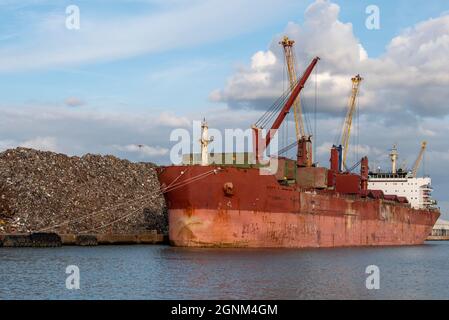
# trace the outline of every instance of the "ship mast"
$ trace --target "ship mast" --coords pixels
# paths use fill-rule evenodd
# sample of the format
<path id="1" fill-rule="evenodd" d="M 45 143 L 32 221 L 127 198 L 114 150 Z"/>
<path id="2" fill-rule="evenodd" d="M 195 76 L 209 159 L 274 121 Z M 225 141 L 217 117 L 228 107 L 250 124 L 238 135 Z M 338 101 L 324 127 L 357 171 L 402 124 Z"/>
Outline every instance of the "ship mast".
<path id="1" fill-rule="evenodd" d="M 200 141 L 201 145 L 201 165 L 206 167 L 209 163 L 208 154 L 208 147 L 209 143 L 213 141 L 213 137 L 209 138 L 208 133 L 208 125 L 205 119 L 203 119 L 201 126 L 201 137 Z"/>
<path id="2" fill-rule="evenodd" d="M 396 174 L 397 172 L 397 165 L 398 155 L 396 143 L 391 150 L 390 154 L 389 154 L 392 164 L 392 174 Z"/>

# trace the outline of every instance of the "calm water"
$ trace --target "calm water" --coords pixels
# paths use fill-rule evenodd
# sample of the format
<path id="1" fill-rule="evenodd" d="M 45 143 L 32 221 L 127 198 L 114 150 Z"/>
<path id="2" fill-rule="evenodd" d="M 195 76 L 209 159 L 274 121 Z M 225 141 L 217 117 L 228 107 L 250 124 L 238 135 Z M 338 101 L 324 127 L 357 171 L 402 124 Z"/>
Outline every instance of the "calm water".
<path id="1" fill-rule="evenodd" d="M 366 298 L 371 299 L 416 298 L 449 299 L 449 242 L 429 242 L 424 245 L 411 247 L 290 250 L 183 249 L 164 246 L 124 246 L 68 247 L 43 249 L 21 248 L 0 248 L 0 299 L 211 299 L 349 299 Z M 374 264 L 380 268 L 380 290 L 367 290 L 365 286 L 365 267 Z M 80 270 L 80 290 L 67 290 L 65 284 L 67 275 L 65 271 L 68 265 L 77 265 Z"/>

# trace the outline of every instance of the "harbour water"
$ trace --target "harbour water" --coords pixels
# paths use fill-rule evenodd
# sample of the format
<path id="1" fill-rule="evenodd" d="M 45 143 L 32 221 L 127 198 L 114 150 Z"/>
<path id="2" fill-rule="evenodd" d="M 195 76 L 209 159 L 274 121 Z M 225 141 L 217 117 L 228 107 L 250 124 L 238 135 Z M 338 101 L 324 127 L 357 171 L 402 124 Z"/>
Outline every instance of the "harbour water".
<path id="1" fill-rule="evenodd" d="M 422 246 L 402 247 L 317 249 L 293 250 L 191 249 L 149 245 L 45 248 L 0 248 L 0 299 L 449 299 L 449 242 L 428 242 Z M 376 265 L 380 272 L 380 289 L 366 289 L 366 266 Z M 66 268 L 70 265 L 78 266 L 80 274 L 80 289 L 66 289 Z"/>

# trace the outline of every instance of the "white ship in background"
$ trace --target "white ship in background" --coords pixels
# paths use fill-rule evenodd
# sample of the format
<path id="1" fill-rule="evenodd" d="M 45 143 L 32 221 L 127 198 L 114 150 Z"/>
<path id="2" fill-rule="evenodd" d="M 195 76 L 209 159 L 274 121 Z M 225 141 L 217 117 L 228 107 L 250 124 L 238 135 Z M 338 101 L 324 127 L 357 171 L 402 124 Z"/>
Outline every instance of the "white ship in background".
<path id="1" fill-rule="evenodd" d="M 423 142 L 421 146 L 421 150 L 411 171 L 401 169 L 397 169 L 398 152 L 396 146 L 393 146 L 390 155 L 390 157 L 392 164 L 391 172 L 369 172 L 368 188 L 372 190 L 381 190 L 386 194 L 393 194 L 402 197 L 406 197 L 413 208 L 422 209 L 436 206 L 437 204 L 436 200 L 433 200 L 431 196 L 432 190 L 430 177 L 417 177 L 417 172 L 426 148 L 426 142 Z"/>

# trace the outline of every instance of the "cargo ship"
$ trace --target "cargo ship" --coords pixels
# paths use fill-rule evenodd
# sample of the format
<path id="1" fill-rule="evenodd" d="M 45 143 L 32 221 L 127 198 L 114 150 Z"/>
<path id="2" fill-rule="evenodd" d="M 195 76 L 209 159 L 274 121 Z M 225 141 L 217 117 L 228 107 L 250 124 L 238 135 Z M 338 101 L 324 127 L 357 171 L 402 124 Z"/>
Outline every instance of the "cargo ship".
<path id="1" fill-rule="evenodd" d="M 369 190 L 368 185 L 370 172 L 368 158 L 364 157 L 359 161 L 360 173 L 356 174 L 342 166 L 343 149 L 335 144 L 330 150 L 330 168 L 318 166 L 312 162 L 311 136 L 302 136 L 296 143 L 296 160 L 272 155 L 267 162 L 264 155 L 277 131 L 292 107 L 319 59 L 315 57 L 300 78 L 296 81 L 287 95 L 278 102 L 279 111 L 266 136 L 262 137 L 262 127 L 253 125 L 253 162 L 247 154 L 242 161 L 235 161 L 235 154 L 221 163 L 209 163 L 207 145 L 210 141 L 207 132 L 207 123 L 202 123 L 201 162 L 160 167 L 158 175 L 168 208 L 170 242 L 173 246 L 192 247 L 275 248 L 326 248 L 333 247 L 411 245 L 422 244 L 427 238 L 440 214 L 439 209 L 433 205 L 414 209 L 406 198 L 393 194 L 386 194 L 381 190 Z"/>

